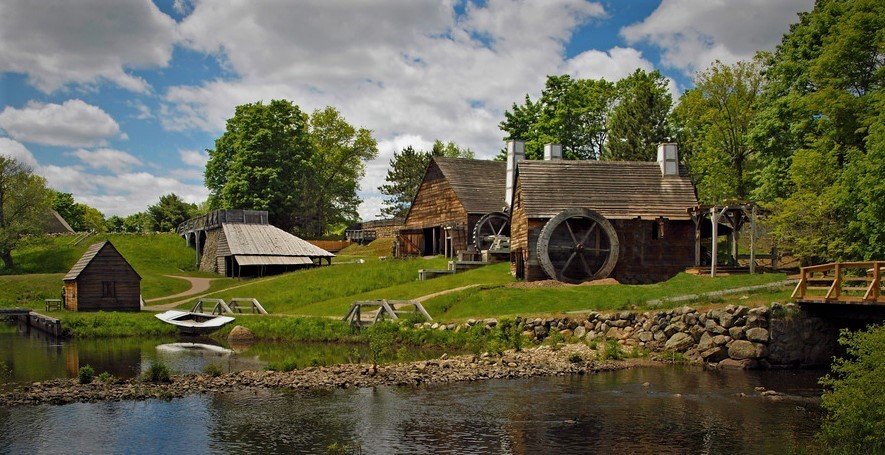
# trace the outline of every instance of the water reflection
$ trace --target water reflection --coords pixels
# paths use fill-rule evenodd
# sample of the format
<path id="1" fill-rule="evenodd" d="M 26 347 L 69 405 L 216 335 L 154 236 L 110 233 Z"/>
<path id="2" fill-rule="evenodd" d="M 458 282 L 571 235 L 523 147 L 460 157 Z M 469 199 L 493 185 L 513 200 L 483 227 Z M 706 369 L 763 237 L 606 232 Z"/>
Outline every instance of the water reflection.
<path id="1" fill-rule="evenodd" d="M 757 385 L 799 395 L 819 393 L 814 384 L 818 375 L 814 372 L 767 372 L 720 374 L 690 368 L 662 367 L 603 373 L 597 375 L 475 382 L 416 388 L 383 387 L 322 392 L 282 393 L 267 391 L 234 392 L 215 396 L 194 396 L 168 402 L 78 404 L 59 407 L 42 406 L 0 410 L 0 452 L 32 451 L 35 446 L 47 451 L 86 452 L 100 446 L 110 451 L 255 453 L 278 452 L 323 453 L 331 443 L 348 444 L 369 453 L 783 453 L 809 450 L 821 418 L 818 407 L 801 400 L 776 402 L 757 397 L 739 397 L 740 392 L 750 394 Z M 44 432 L 78 435 L 74 438 L 46 438 Z"/>

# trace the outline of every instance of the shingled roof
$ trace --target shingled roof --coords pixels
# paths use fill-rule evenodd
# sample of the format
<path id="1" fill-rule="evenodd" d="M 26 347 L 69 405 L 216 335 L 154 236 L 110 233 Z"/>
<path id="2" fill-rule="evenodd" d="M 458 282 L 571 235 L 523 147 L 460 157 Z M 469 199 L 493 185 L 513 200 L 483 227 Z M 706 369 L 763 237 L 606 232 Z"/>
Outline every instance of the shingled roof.
<path id="1" fill-rule="evenodd" d="M 92 261 L 106 246 L 112 249 L 114 252 L 122 257 L 118 250 L 109 241 L 105 240 L 105 241 L 93 244 L 86 251 L 63 278 L 63 281 L 77 280 L 79 276 L 88 266 Z M 138 274 L 130 264 L 130 268 L 138 275 Z"/>
<path id="2" fill-rule="evenodd" d="M 520 189 L 521 202 L 528 218 L 551 218 L 564 209 L 578 207 L 590 208 L 611 219 L 630 219 L 634 218 L 651 219 L 662 217 L 674 220 L 690 219 L 687 209 L 698 204 L 695 189 L 684 167 L 680 167 L 680 176 L 662 176 L 659 163 L 653 162 L 584 161 L 560 160 L 554 161 L 520 161 L 517 170 L 517 179 Z"/>
<path id="3" fill-rule="evenodd" d="M 466 211 L 470 213 L 487 213 L 501 210 L 505 206 L 504 195 L 506 184 L 506 163 L 502 161 L 481 160 L 460 158 L 438 157 L 433 157 L 433 160 L 438 166 Z"/>
<path id="4" fill-rule="evenodd" d="M 308 242 L 271 225 L 261 224 L 245 224 L 223 223 L 223 231 L 232 255 L 267 256 L 333 257 L 335 255 Z"/>

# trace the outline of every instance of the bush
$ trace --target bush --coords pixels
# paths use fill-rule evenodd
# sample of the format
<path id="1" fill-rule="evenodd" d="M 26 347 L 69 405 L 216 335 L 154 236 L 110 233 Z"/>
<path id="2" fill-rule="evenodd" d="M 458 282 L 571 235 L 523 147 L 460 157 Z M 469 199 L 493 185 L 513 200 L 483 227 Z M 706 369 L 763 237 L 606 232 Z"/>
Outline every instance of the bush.
<path id="1" fill-rule="evenodd" d="M 102 382 L 107 383 L 111 382 L 115 379 L 113 375 L 110 373 L 106 371 L 103 372 L 97 376 L 97 379 Z"/>
<path id="2" fill-rule="evenodd" d="M 604 349 L 602 357 L 605 360 L 623 360 L 625 356 L 624 352 L 621 350 L 620 346 L 616 340 L 607 340 L 604 346 Z"/>
<path id="3" fill-rule="evenodd" d="M 86 365 L 78 369 L 78 380 L 80 384 L 88 384 L 92 382 L 95 374 L 94 370 L 90 365 Z"/>
<path id="4" fill-rule="evenodd" d="M 818 438 L 834 453 L 885 453 L 885 376 L 885 325 L 871 326 L 868 330 L 855 332 L 843 331 L 839 340 L 846 348 L 846 356 L 835 360 L 830 374 L 821 379 L 821 383 L 827 388 L 822 397 L 822 406 L 827 412 Z"/>
<path id="5" fill-rule="evenodd" d="M 171 383 L 171 374 L 167 365 L 159 361 L 154 361 L 149 366 L 142 374 L 142 380 L 146 382 L 157 383 Z"/>
<path id="6" fill-rule="evenodd" d="M 215 363 L 210 363 L 205 365 L 203 369 L 203 373 L 211 377 L 219 377 L 223 373 L 223 369 L 219 364 Z"/>
<path id="7" fill-rule="evenodd" d="M 523 334 L 522 336 L 523 326 L 520 322 L 518 325 L 515 321 L 508 319 L 503 319 L 500 323 L 500 339 L 506 347 L 511 348 L 518 352 L 522 350 L 523 342 Z"/>
<path id="8" fill-rule="evenodd" d="M 373 373 L 377 372 L 377 367 L 382 358 L 390 353 L 397 339 L 397 334 L 400 328 L 398 325 L 390 322 L 378 322 L 368 327 L 365 331 L 365 336 L 367 340 L 373 366 Z"/>
<path id="9" fill-rule="evenodd" d="M 580 363 L 584 360 L 582 356 L 578 353 L 573 353 L 569 356 L 568 360 L 572 363 Z"/>
<path id="10" fill-rule="evenodd" d="M 282 372 L 286 372 L 293 371 L 299 369 L 299 365 L 295 359 L 288 359 L 278 362 L 273 362 L 268 365 L 267 369 L 271 371 Z"/>

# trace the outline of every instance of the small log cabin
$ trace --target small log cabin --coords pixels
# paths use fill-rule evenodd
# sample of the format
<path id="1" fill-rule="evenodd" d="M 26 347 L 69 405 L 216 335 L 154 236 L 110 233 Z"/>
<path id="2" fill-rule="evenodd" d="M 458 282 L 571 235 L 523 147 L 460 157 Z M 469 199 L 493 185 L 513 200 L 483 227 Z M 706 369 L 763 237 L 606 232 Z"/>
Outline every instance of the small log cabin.
<path id="1" fill-rule="evenodd" d="M 609 276 L 623 283 L 648 283 L 666 280 L 694 264 L 696 230 L 689 209 L 698 205 L 696 190 L 683 166 L 679 165 L 675 144 L 663 144 L 659 149 L 659 162 L 625 162 L 553 160 L 518 162 L 514 177 L 511 218 L 511 271 L 516 277 L 531 281 L 554 278 L 563 281 L 578 282 Z"/>
<path id="2" fill-rule="evenodd" d="M 108 240 L 90 246 L 84 254 L 64 277 L 64 307 L 73 311 L 139 311 L 141 306 L 140 287 L 141 277 L 112 244 Z"/>
<path id="3" fill-rule="evenodd" d="M 424 256 L 443 254 L 450 257 L 465 249 L 473 242 L 472 234 L 478 220 L 485 214 L 502 210 L 505 206 L 503 190 L 506 178 L 506 162 L 497 161 L 441 157 L 433 157 L 430 162 L 401 229 L 398 232 L 395 247 L 395 256 L 402 257 L 419 255 Z"/>

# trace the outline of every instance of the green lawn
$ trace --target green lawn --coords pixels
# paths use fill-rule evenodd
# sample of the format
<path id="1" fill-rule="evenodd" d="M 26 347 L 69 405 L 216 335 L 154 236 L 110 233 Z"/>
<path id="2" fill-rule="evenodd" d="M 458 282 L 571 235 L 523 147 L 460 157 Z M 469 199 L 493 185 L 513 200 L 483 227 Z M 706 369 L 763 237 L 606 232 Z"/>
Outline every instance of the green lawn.
<path id="1" fill-rule="evenodd" d="M 255 298 L 272 314 L 310 314 L 303 311 L 306 306 L 314 307 L 321 302 L 333 299 L 355 300 L 356 296 L 372 291 L 393 287 L 402 284 L 416 282 L 419 269 L 446 268 L 446 258 L 435 258 L 429 259 L 417 258 L 408 260 L 368 261 L 361 263 L 345 263 L 293 272 L 281 275 L 243 282 L 242 286 L 214 294 L 209 297 L 227 300 L 234 297 Z M 335 313 L 335 311 L 320 311 L 316 314 L 325 315 Z M 196 298 L 181 307 L 191 306 Z"/>
<path id="2" fill-rule="evenodd" d="M 581 310 L 612 310 L 632 308 L 643 309 L 646 301 L 655 299 L 763 284 L 786 279 L 781 273 L 749 275 L 736 275 L 713 278 L 682 273 L 666 282 L 648 285 L 618 285 L 572 286 L 522 289 L 501 287 L 470 289 L 438 297 L 425 302 L 424 306 L 433 317 L 445 320 L 539 314 L 553 314 Z M 664 303 L 664 306 L 680 306 L 692 302 Z M 725 296 L 725 300 L 736 299 L 740 296 Z M 786 296 L 782 291 L 775 296 Z"/>

